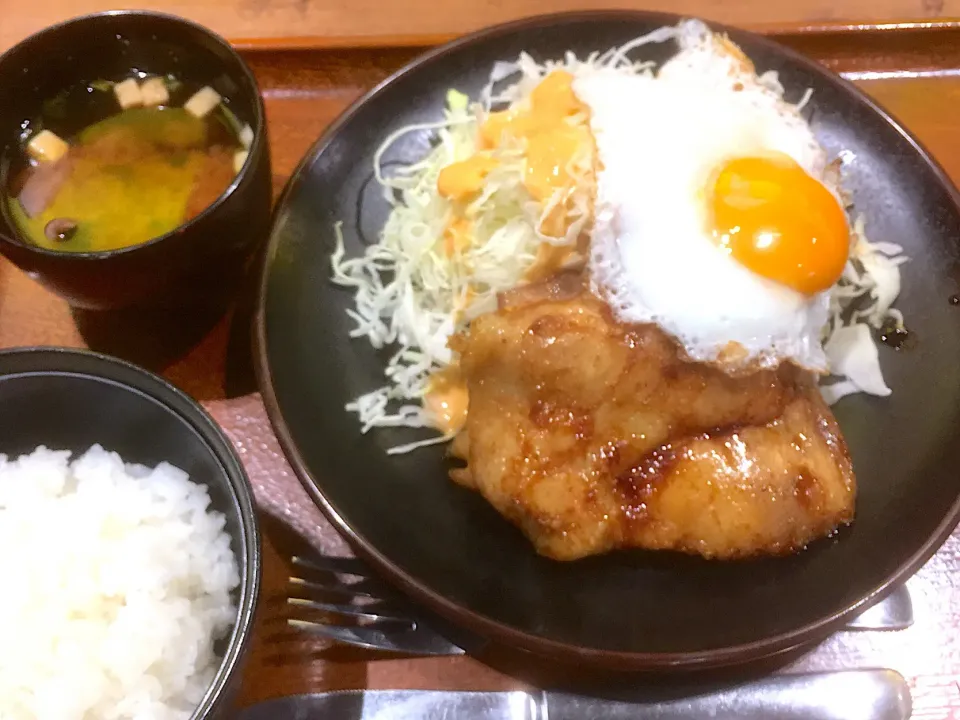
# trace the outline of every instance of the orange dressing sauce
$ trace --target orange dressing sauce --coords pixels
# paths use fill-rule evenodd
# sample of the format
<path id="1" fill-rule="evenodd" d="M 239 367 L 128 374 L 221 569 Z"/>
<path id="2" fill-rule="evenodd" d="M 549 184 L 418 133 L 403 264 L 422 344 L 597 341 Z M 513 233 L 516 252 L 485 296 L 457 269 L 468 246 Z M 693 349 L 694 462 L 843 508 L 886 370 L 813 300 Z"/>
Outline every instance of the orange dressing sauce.
<path id="1" fill-rule="evenodd" d="M 528 108 L 491 113 L 480 129 L 481 144 L 487 148 L 497 147 L 505 136 L 525 141 L 526 155 L 525 187 L 536 200 L 546 203 L 556 191 L 572 186 L 575 182 L 569 171 L 570 164 L 577 154 L 587 147 L 593 155 L 593 138 L 587 123 L 589 109 L 577 97 L 572 86 L 574 77 L 566 71 L 556 70 L 546 76 L 532 92 Z"/>
<path id="2" fill-rule="evenodd" d="M 430 380 L 428 392 L 424 398 L 424 407 L 430 415 L 436 428 L 448 436 L 459 432 L 466 423 L 468 408 L 468 392 L 466 384 L 455 365 L 434 374 Z"/>
<path id="3" fill-rule="evenodd" d="M 589 111 L 572 90 L 573 76 L 564 70 L 555 70 L 548 75 L 532 90 L 528 107 L 491 113 L 479 129 L 481 150 L 467 159 L 451 164 L 441 170 L 437 184 L 439 195 L 457 203 L 467 202 L 480 191 L 487 176 L 499 163 L 489 153 L 507 138 L 522 142 L 525 152 L 524 186 L 533 198 L 545 204 L 559 192 L 573 188 L 576 182 L 570 171 L 571 165 L 580 153 L 588 153 L 592 164 L 596 155 L 594 140 L 588 125 Z M 527 278 L 539 278 L 561 267 L 572 252 L 568 249 L 558 253 L 556 248 L 544 247 Z M 469 222 L 460 216 L 452 222 L 444 235 L 444 249 L 448 257 L 457 249 L 464 249 L 471 241 Z M 565 197 L 543 220 L 542 233 L 561 238 L 569 228 L 568 213 L 571 205 Z"/>
<path id="4" fill-rule="evenodd" d="M 444 253 L 448 258 L 459 252 L 465 250 L 472 243 L 472 224 L 467 220 L 463 218 L 459 218 L 448 225 L 444 232 L 443 238 L 444 242 Z"/>
<path id="5" fill-rule="evenodd" d="M 479 152 L 465 160 L 453 163 L 443 168 L 438 177 L 437 185 L 439 194 L 448 199 L 460 202 L 467 200 L 470 196 L 479 192 L 486 177 L 498 165 L 497 161 L 488 154 L 483 152 Z"/>
<path id="6" fill-rule="evenodd" d="M 528 282 L 536 282 L 547 278 L 553 275 L 570 264 L 581 250 L 576 246 L 557 246 L 544 242 L 539 245 L 537 256 L 533 263 L 524 274 L 524 280 Z"/>

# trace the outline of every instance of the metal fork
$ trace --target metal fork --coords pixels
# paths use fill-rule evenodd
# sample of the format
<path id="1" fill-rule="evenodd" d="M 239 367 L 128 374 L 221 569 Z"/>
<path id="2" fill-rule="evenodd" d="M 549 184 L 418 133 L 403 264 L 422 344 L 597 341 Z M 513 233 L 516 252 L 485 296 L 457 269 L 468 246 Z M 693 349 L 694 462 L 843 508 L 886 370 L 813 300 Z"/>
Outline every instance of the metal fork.
<path id="1" fill-rule="evenodd" d="M 345 644 L 363 648 L 415 655 L 463 655 L 465 650 L 447 639 L 419 619 L 419 613 L 396 591 L 373 576 L 370 570 L 362 561 L 352 558 L 317 556 L 309 559 L 293 555 L 292 565 L 308 572 L 289 578 L 292 593 L 286 602 L 305 617 L 287 619 L 290 626 Z M 350 576 L 348 581 L 340 576 Z"/>
<path id="2" fill-rule="evenodd" d="M 316 556 L 309 559 L 294 555 L 291 563 L 303 572 L 289 578 L 291 594 L 287 602 L 300 616 L 286 620 L 291 626 L 344 644 L 370 649 L 414 655 L 462 655 L 465 650 L 447 639 L 421 619 L 421 614 L 396 591 L 375 577 L 372 572 L 362 561 L 352 558 Z M 869 608 L 848 623 L 844 630 L 898 630 L 908 628 L 913 622 L 912 602 L 907 587 L 903 584 L 880 602 Z"/>

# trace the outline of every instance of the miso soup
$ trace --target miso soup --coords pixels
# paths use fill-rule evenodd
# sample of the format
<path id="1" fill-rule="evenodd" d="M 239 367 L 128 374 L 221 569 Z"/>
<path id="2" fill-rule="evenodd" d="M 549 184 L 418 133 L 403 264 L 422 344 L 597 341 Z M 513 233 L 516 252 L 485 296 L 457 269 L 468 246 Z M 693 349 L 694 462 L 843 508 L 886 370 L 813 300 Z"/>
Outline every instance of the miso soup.
<path id="1" fill-rule="evenodd" d="M 201 213 L 226 191 L 244 164 L 253 133 L 222 104 L 222 98 L 208 86 L 188 93 L 182 84 L 167 78 L 129 78 L 117 83 L 98 82 L 87 89 L 88 94 L 100 93 L 99 103 L 108 105 L 108 113 L 64 139 L 48 128 L 32 134 L 24 144 L 22 157 L 8 177 L 6 205 L 12 221 L 28 241 L 45 248 L 80 252 L 105 251 L 140 244 L 171 231 Z M 53 106 L 63 113 L 70 113 L 70 100 Z"/>

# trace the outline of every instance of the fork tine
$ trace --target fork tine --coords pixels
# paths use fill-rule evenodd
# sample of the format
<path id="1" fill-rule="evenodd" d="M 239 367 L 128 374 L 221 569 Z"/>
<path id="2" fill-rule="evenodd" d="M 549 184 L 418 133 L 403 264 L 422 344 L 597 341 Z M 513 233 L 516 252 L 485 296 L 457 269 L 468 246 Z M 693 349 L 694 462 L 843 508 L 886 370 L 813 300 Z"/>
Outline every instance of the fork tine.
<path id="1" fill-rule="evenodd" d="M 290 576 L 289 583 L 305 590 L 336 594 L 343 596 L 356 596 L 374 598 L 394 597 L 395 593 L 376 581 L 366 579 L 351 583 L 345 582 L 334 577 L 326 579 L 309 579 L 296 576 Z"/>
<path id="2" fill-rule="evenodd" d="M 361 561 L 355 558 L 316 556 L 309 558 L 294 555 L 292 559 L 292 565 L 329 573 L 347 574 L 365 577 L 369 577 L 371 573 L 368 567 Z"/>
<path id="3" fill-rule="evenodd" d="M 358 606 L 335 603 L 328 603 L 302 598 L 291 597 L 286 601 L 291 605 L 371 622 L 384 621 L 395 625 L 399 624 L 407 626 L 411 630 L 416 629 L 416 623 L 413 619 L 389 612 L 372 611 L 379 605 Z"/>
<path id="4" fill-rule="evenodd" d="M 406 654 L 447 656 L 465 654 L 462 649 L 431 633 L 422 633 L 418 630 L 382 632 L 377 626 L 353 626 L 331 625 L 289 618 L 288 622 L 292 627 L 342 643 L 368 649 Z"/>
<path id="5" fill-rule="evenodd" d="M 350 558 L 293 556 L 292 562 L 294 566 L 304 569 L 304 573 L 289 577 L 290 588 L 301 597 L 287 596 L 288 607 L 326 613 L 332 616 L 328 619 L 287 618 L 289 626 L 341 643 L 370 649 L 414 655 L 463 655 L 464 650 L 416 620 L 416 611 L 404 602 L 400 593 L 377 579 L 361 561 Z M 324 593 L 346 598 L 338 602 L 330 601 L 323 597 Z M 340 575 L 352 575 L 360 579 L 352 581 L 341 580 Z"/>

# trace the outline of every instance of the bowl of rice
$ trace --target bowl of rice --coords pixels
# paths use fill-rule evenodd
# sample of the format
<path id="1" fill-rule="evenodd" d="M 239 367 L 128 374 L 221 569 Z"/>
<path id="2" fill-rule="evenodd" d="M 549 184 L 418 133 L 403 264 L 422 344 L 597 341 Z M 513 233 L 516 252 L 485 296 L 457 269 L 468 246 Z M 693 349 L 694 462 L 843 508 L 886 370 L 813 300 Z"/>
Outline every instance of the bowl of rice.
<path id="1" fill-rule="evenodd" d="M 4 720 L 81 720 L 137 718 L 195 720 L 230 716 L 250 638 L 261 573 L 259 534 L 251 489 L 235 451 L 214 422 L 194 400 L 161 379 L 131 364 L 90 352 L 48 348 L 0 351 L 0 600 L 0 717 Z"/>

